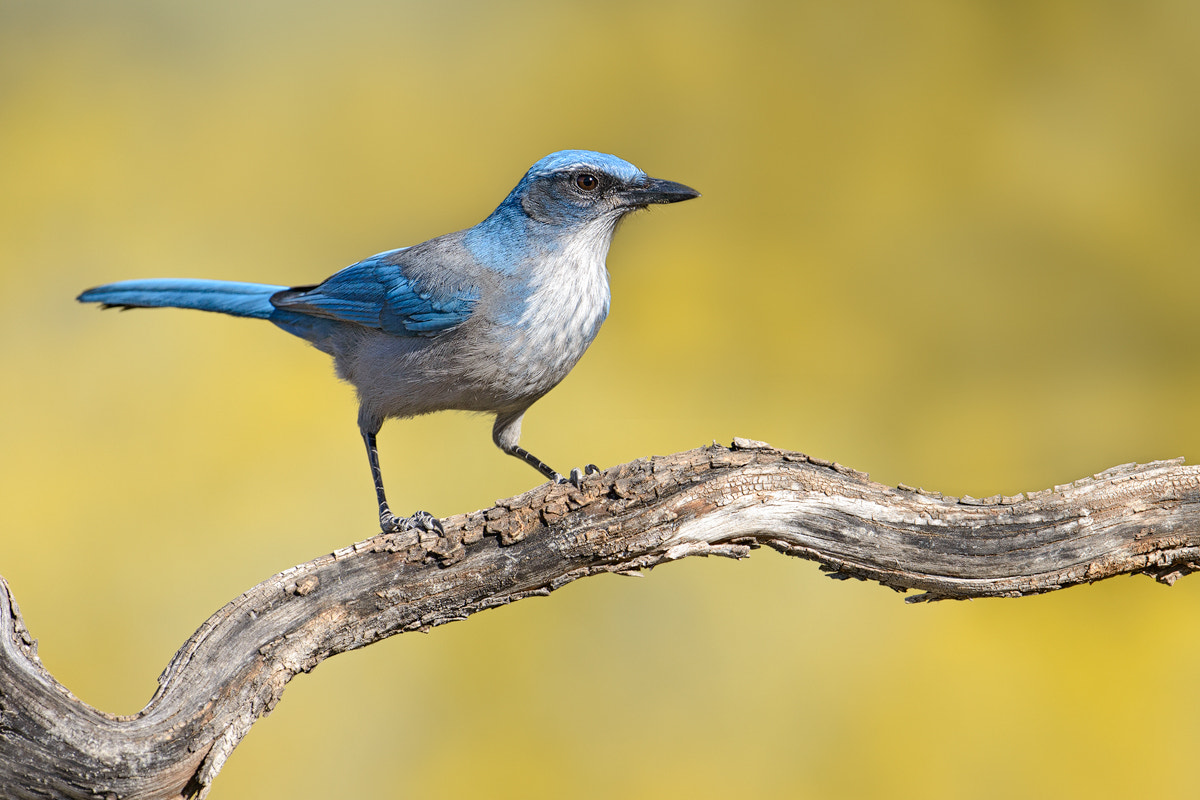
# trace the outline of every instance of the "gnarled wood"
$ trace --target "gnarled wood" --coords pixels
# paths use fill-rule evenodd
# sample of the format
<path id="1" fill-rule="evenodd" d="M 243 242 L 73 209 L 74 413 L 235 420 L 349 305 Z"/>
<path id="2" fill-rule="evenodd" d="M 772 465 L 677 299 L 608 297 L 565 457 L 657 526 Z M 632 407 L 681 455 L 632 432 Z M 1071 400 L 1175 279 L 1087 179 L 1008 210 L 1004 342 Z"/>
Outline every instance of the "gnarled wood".
<path id="1" fill-rule="evenodd" d="M 916 599 L 1016 596 L 1043 592 L 1124 573 L 1145 572 L 1168 584 L 1197 568 L 1200 557 L 1200 468 L 1174 461 L 1118 467 L 1065 486 L 1015 497 L 961 498 L 871 483 L 863 473 L 754 442 L 735 440 L 734 449 L 712 447 L 625 464 L 585 478 L 581 486 L 545 485 L 486 510 L 448 518 L 445 537 L 421 532 L 381 535 L 284 571 L 242 594 L 211 617 L 179 650 L 160 678 L 160 688 L 142 712 L 125 718 L 102 713 L 77 700 L 43 668 L 7 585 L 0 580 L 0 795 L 9 798 L 162 798 L 202 795 L 253 722 L 276 705 L 292 675 L 310 670 L 327 657 L 406 631 L 429 628 L 531 595 L 543 595 L 571 581 L 597 572 L 638 570 L 692 555 L 743 557 L 760 545 L 817 562 L 834 575 L 874 580 L 900 590 L 923 589 Z"/>

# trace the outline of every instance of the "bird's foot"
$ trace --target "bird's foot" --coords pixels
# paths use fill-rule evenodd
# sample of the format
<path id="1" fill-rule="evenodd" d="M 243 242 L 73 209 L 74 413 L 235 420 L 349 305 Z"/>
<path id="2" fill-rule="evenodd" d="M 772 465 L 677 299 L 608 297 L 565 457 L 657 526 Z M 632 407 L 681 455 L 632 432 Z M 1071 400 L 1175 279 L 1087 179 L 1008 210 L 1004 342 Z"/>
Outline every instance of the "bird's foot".
<path id="1" fill-rule="evenodd" d="M 596 465 L 588 463 L 582 471 L 578 468 L 573 468 L 568 478 L 558 474 L 556 481 L 557 483 L 562 484 L 571 483 L 577 490 L 582 488 L 583 479 L 585 475 L 599 474 L 601 470 Z"/>
<path id="2" fill-rule="evenodd" d="M 420 530 L 444 535 L 445 531 L 439 519 L 426 511 L 418 510 L 408 517 L 403 518 L 397 517 L 389 511 L 382 513 L 380 521 L 383 532 L 388 533 Z"/>

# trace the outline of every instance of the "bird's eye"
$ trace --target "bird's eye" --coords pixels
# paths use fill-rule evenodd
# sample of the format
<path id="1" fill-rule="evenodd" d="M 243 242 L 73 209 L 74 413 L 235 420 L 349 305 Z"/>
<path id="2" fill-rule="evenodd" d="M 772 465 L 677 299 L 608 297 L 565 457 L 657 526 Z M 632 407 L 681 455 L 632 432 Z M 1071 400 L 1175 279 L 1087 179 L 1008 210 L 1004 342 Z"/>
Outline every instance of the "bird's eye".
<path id="1" fill-rule="evenodd" d="M 576 185 L 582 190 L 590 192 L 595 190 L 598 186 L 599 182 L 596 176 L 590 173 L 580 173 L 575 180 Z"/>

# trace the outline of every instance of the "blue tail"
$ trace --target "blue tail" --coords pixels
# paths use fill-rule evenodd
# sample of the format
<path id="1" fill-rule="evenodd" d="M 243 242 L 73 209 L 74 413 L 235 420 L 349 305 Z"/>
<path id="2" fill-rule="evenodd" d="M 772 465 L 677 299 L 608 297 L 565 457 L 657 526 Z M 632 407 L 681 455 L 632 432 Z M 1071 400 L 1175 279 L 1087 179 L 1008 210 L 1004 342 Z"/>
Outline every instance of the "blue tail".
<path id="1" fill-rule="evenodd" d="M 284 286 L 215 280 L 162 278 L 123 281 L 105 285 L 84 291 L 77 299 L 81 302 L 100 302 L 106 308 L 173 307 L 217 312 L 237 316 L 271 320 L 276 309 L 270 300 L 273 295 L 288 288 Z"/>

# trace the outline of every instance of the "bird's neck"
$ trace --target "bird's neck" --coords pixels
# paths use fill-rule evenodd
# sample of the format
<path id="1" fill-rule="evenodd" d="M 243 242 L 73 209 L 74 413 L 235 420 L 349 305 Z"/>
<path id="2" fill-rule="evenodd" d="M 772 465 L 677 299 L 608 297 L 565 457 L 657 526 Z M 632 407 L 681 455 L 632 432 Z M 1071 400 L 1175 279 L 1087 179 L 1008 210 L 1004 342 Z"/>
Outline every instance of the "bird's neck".
<path id="1" fill-rule="evenodd" d="M 477 262 L 492 271 L 504 275 L 515 275 L 521 273 L 523 264 L 528 260 L 531 244 L 538 238 L 537 231 L 533 229 L 536 224 L 522 213 L 519 207 L 506 201 L 485 219 L 465 232 L 463 242 Z"/>
<path id="2" fill-rule="evenodd" d="M 606 258 L 618 218 L 614 216 L 599 217 L 589 220 L 556 224 L 537 221 L 525 214 L 519 204 L 505 202 L 486 219 L 465 234 L 464 243 L 481 265 L 505 277 L 520 301 L 513 309 L 508 323 L 525 330 L 556 331 L 555 338 L 561 342 L 563 337 L 585 348 L 595 336 L 608 313 L 610 297 Z"/>
<path id="3" fill-rule="evenodd" d="M 533 219 L 524 212 L 519 203 L 505 201 L 489 217 L 465 232 L 463 242 L 477 262 L 491 271 L 508 276 L 523 277 L 532 282 L 538 282 L 548 274 L 561 274 L 569 263 L 598 265 L 601 272 L 618 218 L 613 216 L 549 223 Z"/>
<path id="4" fill-rule="evenodd" d="M 608 313 L 610 295 L 606 259 L 614 227 L 599 221 L 560 240 L 555 248 L 549 248 L 528 264 L 526 317 L 532 315 L 551 319 L 590 341 Z"/>

